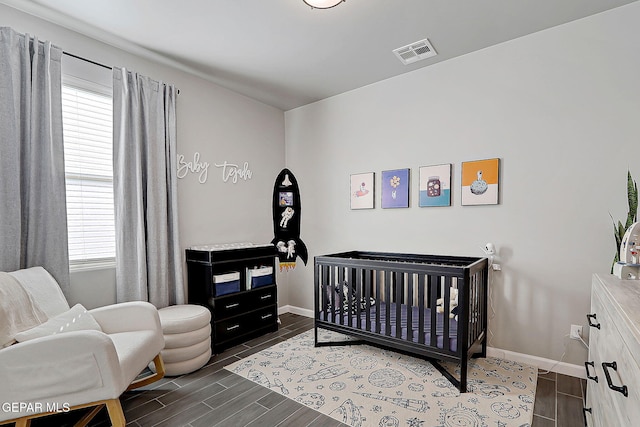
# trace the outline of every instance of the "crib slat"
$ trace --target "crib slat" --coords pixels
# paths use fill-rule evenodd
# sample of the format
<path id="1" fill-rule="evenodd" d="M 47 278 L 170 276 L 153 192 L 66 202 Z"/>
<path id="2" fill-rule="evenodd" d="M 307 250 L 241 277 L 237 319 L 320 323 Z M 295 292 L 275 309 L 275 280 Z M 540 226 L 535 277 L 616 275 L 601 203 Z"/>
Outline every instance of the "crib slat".
<path id="1" fill-rule="evenodd" d="M 431 320 L 429 333 L 430 335 L 430 346 L 436 348 L 437 346 L 436 326 L 437 322 L 437 316 L 436 303 L 438 290 L 440 283 L 440 276 L 435 276 L 429 275 L 429 291 L 431 304 L 430 308 Z"/>
<path id="2" fill-rule="evenodd" d="M 365 327 L 366 331 L 371 331 L 371 280 L 372 270 L 364 270 L 365 278 L 365 294 L 366 308 L 365 317 L 366 315 L 365 322 Z"/>
<path id="3" fill-rule="evenodd" d="M 443 348 L 448 351 L 450 348 L 450 339 L 449 334 L 450 324 L 449 317 L 450 311 L 449 309 L 451 300 L 450 289 L 452 284 L 450 276 L 445 276 L 444 283 L 444 288 L 443 295 L 444 293 L 443 314 Z"/>
<path id="4" fill-rule="evenodd" d="M 425 275 L 419 273 L 418 280 L 418 309 L 419 307 L 418 316 L 418 341 L 420 344 L 424 344 L 424 324 L 425 320 L 424 315 L 425 307 L 424 303 L 425 299 Z"/>
<path id="5" fill-rule="evenodd" d="M 335 280 L 334 273 L 335 267 L 331 267 L 327 266 L 328 270 L 328 274 L 326 277 L 328 280 L 327 286 L 329 287 L 329 294 L 330 306 L 328 316 L 330 314 L 329 321 L 336 323 L 335 314 L 336 296 Z"/>
<path id="6" fill-rule="evenodd" d="M 344 267 L 339 267 L 337 273 L 338 278 L 336 287 L 340 290 L 340 297 L 338 311 L 339 309 L 339 324 L 344 326 L 344 306 L 345 298 L 343 285 L 344 281 Z"/>
<path id="7" fill-rule="evenodd" d="M 393 273 L 395 289 L 395 293 L 396 325 L 395 335 L 398 339 L 402 337 L 402 328 L 403 324 L 402 319 L 402 305 L 403 301 L 404 279 L 404 275 L 402 272 L 394 271 Z"/>
<path id="8" fill-rule="evenodd" d="M 391 328 L 390 322 L 391 316 L 390 304 L 391 298 L 391 276 L 389 271 L 384 271 L 384 276 L 385 282 L 384 280 L 385 296 L 384 300 L 385 306 L 385 335 L 390 336 Z"/>
<path id="9" fill-rule="evenodd" d="M 354 268 L 354 273 L 356 281 L 355 280 L 356 286 L 355 300 L 356 308 L 356 328 L 361 329 L 362 323 L 361 319 L 362 293 L 362 276 L 363 270 L 360 268 Z"/>
<path id="10" fill-rule="evenodd" d="M 472 317 L 468 322 L 471 326 L 470 336 L 467 344 L 472 344 L 479 335 L 478 328 L 479 323 L 477 317 L 477 301 L 478 297 L 477 288 L 477 276 L 475 275 L 470 278 L 469 308 L 469 312 Z"/>
<path id="11" fill-rule="evenodd" d="M 380 317 L 381 305 L 384 303 L 381 300 L 381 292 L 380 288 L 381 284 L 381 273 L 379 270 L 375 270 L 376 280 L 376 292 L 375 294 L 378 301 L 378 306 L 376 310 L 376 319 L 375 332 L 379 334 L 381 330 L 381 321 Z"/>
<path id="12" fill-rule="evenodd" d="M 413 282 L 413 274 L 407 274 L 407 292 L 406 296 L 407 316 L 407 340 L 414 342 L 413 333 Z"/>

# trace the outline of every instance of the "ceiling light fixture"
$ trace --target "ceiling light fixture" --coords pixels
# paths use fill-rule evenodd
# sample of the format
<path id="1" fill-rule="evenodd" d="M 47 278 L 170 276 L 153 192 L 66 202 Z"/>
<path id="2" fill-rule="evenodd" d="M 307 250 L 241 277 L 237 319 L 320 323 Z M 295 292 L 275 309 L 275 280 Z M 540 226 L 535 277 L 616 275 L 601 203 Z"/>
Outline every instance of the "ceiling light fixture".
<path id="1" fill-rule="evenodd" d="M 304 3 L 308 5 L 313 9 L 326 9 L 334 7 L 343 2 L 347 0 L 303 0 Z"/>

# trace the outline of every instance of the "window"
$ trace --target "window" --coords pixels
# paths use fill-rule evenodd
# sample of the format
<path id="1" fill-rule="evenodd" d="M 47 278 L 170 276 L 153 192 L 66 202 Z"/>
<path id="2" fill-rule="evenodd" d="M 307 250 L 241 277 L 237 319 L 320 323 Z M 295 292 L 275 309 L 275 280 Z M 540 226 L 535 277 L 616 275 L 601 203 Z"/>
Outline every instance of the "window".
<path id="1" fill-rule="evenodd" d="M 62 91 L 63 115 L 63 127 L 65 166 L 68 229 L 70 270 L 87 268 L 115 266 L 115 231 L 113 193 L 113 170 L 112 155 L 113 137 L 112 132 L 113 113 L 112 96 L 109 88 L 81 80 L 65 78 Z"/>

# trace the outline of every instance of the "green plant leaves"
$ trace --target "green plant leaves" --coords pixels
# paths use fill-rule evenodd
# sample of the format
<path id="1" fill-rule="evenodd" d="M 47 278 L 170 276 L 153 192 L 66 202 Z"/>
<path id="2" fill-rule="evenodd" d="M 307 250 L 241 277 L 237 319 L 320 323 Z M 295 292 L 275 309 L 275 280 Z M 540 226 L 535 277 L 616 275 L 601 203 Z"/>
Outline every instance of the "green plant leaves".
<path id="1" fill-rule="evenodd" d="M 625 226 L 619 221 L 616 223 L 612 216 L 612 220 L 614 223 L 614 236 L 616 243 L 616 251 L 611 271 L 613 273 L 613 267 L 620 259 L 620 248 L 625 232 L 631 225 L 637 221 L 638 197 L 638 191 L 636 182 L 632 178 L 630 171 L 628 171 L 627 178 L 627 188 L 628 206 L 629 210 L 627 216 Z"/>

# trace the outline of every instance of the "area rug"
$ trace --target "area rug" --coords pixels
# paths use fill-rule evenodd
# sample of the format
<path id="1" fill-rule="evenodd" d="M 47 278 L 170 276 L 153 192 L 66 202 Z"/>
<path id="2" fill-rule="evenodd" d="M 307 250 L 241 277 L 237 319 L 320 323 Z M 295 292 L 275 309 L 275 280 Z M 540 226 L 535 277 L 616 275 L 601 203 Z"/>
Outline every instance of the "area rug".
<path id="1" fill-rule="evenodd" d="M 522 427 L 531 425 L 537 380 L 537 368 L 510 361 L 494 358 L 473 359 L 469 362 L 468 381 L 468 392 L 461 394 L 438 370 L 425 360 L 366 345 L 314 347 L 313 329 L 230 365 L 226 369 L 344 423 L 356 427 L 364 426 L 385 427 Z M 319 341 L 349 339 L 343 335 L 320 329 Z M 453 365 L 447 365 L 448 370 L 459 376 L 459 370 Z"/>

